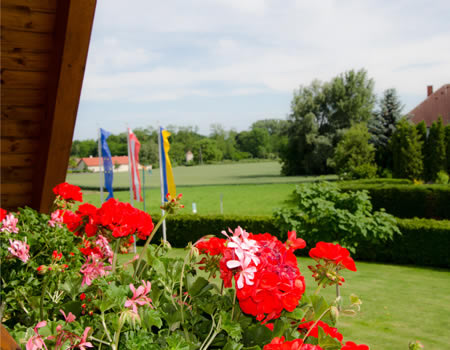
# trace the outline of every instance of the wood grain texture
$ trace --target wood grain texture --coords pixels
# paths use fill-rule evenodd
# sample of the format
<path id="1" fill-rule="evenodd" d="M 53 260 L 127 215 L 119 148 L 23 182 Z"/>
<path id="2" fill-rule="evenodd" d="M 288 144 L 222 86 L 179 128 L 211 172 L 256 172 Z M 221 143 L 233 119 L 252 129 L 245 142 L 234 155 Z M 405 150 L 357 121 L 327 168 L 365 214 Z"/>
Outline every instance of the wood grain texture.
<path id="1" fill-rule="evenodd" d="M 39 140 L 36 138 L 21 138 L 9 137 L 7 138 L 2 136 L 0 143 L 0 151 L 3 155 L 3 153 L 13 153 L 17 154 L 22 153 L 28 153 L 37 152 L 39 145 Z"/>
<path id="2" fill-rule="evenodd" d="M 2 183 L 2 187 L 1 192 L 2 190 L 2 196 L 6 194 L 28 194 L 32 193 L 32 183 L 30 180 L 29 182 L 13 183 Z"/>
<path id="3" fill-rule="evenodd" d="M 3 69 L 19 70 L 23 71 L 27 71 L 46 72 L 49 67 L 50 56 L 49 52 L 42 52 L 33 50 L 17 49 L 6 49 L 2 48 L 1 55 L 1 64 Z"/>
<path id="4" fill-rule="evenodd" d="M 33 178 L 33 168 L 29 167 L 17 167 L 12 166 L 8 167 L 3 167 L 0 169 L 1 173 L 1 182 L 6 183 L 18 182 L 31 181 Z"/>
<path id="5" fill-rule="evenodd" d="M 56 11 L 58 0 L 2 0 L 1 5 L 2 9 L 7 8 L 26 7 L 35 10 L 43 11 L 51 13 L 55 13 Z"/>
<path id="6" fill-rule="evenodd" d="M 10 88 L 2 87 L 1 92 L 1 104 L 2 108 L 9 106 L 40 106 L 45 105 L 47 96 L 47 91 L 44 89 L 30 89 Z"/>
<path id="7" fill-rule="evenodd" d="M 28 153 L 26 154 L 2 154 L 1 156 L 0 163 L 0 167 L 2 168 L 15 167 L 33 167 L 36 161 L 36 154 L 34 153 Z"/>
<path id="8" fill-rule="evenodd" d="M 42 212 L 49 212 L 54 198 L 52 188 L 57 184 L 65 181 L 71 146 L 88 51 L 96 4 L 96 0 L 62 0 L 58 2 L 54 41 L 54 56 L 50 66 L 49 93 L 48 97 L 47 112 L 44 117 L 41 139 L 40 152 L 37 164 L 33 195 L 33 207 Z"/>
<path id="9" fill-rule="evenodd" d="M 7 120 L 2 122 L 1 127 L 1 138 L 7 137 L 26 138 L 39 138 L 41 130 L 40 123 L 35 122 Z"/>
<path id="10" fill-rule="evenodd" d="M 8 7 L 10 6 L 2 6 L 1 13 L 1 28 L 30 32 L 45 33 L 52 33 L 54 28 L 55 18 L 55 13 L 41 12 L 28 7 L 22 6 Z"/>
<path id="11" fill-rule="evenodd" d="M 45 112 L 44 107 L 34 107 L 12 106 L 2 106 L 1 111 L 1 117 L 2 123 L 11 120 L 25 121 L 38 122 L 42 122 Z"/>
<path id="12" fill-rule="evenodd" d="M 1 76 L 1 84 L 2 88 L 16 88 L 33 89 L 46 88 L 48 81 L 48 76 L 46 72 L 40 72 L 26 71 L 2 69 L 0 74 Z"/>
<path id="13" fill-rule="evenodd" d="M 52 49 L 53 41 L 53 36 L 49 33 L 38 33 L 19 31 L 2 28 L 0 37 L 3 49 L 18 49 L 22 48 L 35 50 L 41 52 L 47 52 Z"/>
<path id="14" fill-rule="evenodd" d="M 17 210 L 18 207 L 22 207 L 31 203 L 32 199 L 32 194 L 30 193 L 20 193 L 18 194 L 5 194 L 0 196 L 0 202 L 1 208 L 2 208 L 9 211 L 10 210 Z"/>

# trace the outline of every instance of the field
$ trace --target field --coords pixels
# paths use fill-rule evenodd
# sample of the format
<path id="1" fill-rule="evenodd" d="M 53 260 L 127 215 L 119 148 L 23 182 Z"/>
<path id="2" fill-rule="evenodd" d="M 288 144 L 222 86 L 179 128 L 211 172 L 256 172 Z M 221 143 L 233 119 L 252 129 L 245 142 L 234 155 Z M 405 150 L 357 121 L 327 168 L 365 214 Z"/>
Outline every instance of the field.
<path id="1" fill-rule="evenodd" d="M 186 208 L 184 212 L 189 214 L 192 210 L 192 202 L 196 203 L 197 213 L 204 215 L 215 214 L 220 214 L 220 198 L 223 198 L 223 214 L 258 215 L 272 215 L 273 208 L 280 207 L 294 188 L 296 183 L 317 181 L 324 179 L 334 180 L 337 176 L 312 177 L 304 176 L 288 177 L 280 175 L 281 165 L 276 162 L 260 162 L 258 163 L 249 163 L 210 165 L 174 168 L 174 176 L 177 187 L 177 192 L 183 194 L 183 202 Z M 152 213 L 158 212 L 161 201 L 159 172 L 157 168 L 151 176 L 146 175 L 145 186 L 145 199 L 146 211 Z M 68 174 L 66 181 L 73 184 L 88 186 L 95 186 L 99 184 L 99 173 L 88 173 L 86 174 Z M 100 192 L 84 190 L 84 200 L 95 205 L 100 206 Z M 128 186 L 128 173 L 115 173 L 114 186 L 121 187 Z M 130 201 L 129 191 L 115 191 L 115 197 L 122 201 Z M 136 207 L 143 209 L 143 202 L 135 202 Z"/>
<path id="2" fill-rule="evenodd" d="M 372 350 L 408 350 L 408 341 L 419 340 L 424 344 L 426 350 L 440 350 L 447 349 L 450 342 L 449 328 L 450 324 L 450 272 L 446 270 L 357 262 L 358 272 L 345 271 L 343 274 L 346 280 L 341 290 L 344 301 L 348 304 L 348 298 L 351 293 L 358 295 L 362 299 L 361 311 L 354 317 L 340 317 L 338 327 L 344 336 L 344 341 L 349 340 L 369 345 Z M 316 284 L 312 278 L 307 266 L 312 264 L 314 260 L 307 258 L 299 258 L 300 269 L 306 280 L 307 293 L 311 294 L 315 289 Z M 332 300 L 334 293 L 334 288 L 327 288 L 320 293 L 328 300 Z M 183 249 L 172 249 L 173 256 L 184 256 Z M 122 256 L 123 262 L 132 256 Z"/>

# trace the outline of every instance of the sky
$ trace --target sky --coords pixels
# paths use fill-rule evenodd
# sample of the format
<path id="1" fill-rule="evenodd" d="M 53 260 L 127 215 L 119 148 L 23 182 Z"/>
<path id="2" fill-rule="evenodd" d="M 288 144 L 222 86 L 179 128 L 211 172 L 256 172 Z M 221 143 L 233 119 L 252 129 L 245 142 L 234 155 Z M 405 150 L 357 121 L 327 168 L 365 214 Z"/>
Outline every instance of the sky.
<path id="1" fill-rule="evenodd" d="M 225 129 L 246 130 L 257 120 L 272 118 L 284 119 L 290 114 L 290 105 L 295 89 L 309 85 L 315 78 L 325 82 L 350 69 L 367 69 L 369 77 L 375 81 L 375 92 L 379 98 L 388 87 L 396 89 L 407 113 L 426 98 L 426 85 L 433 85 L 435 90 L 450 81 L 450 1 L 382 0 L 331 0 L 311 1 L 281 0 L 171 0 L 164 1 L 146 0 L 99 0 L 97 6 L 74 136 L 75 140 L 96 139 L 99 127 L 114 133 L 124 132 L 128 128 L 168 126 L 198 126 L 200 134 L 209 135 L 211 124 L 221 124 Z"/>

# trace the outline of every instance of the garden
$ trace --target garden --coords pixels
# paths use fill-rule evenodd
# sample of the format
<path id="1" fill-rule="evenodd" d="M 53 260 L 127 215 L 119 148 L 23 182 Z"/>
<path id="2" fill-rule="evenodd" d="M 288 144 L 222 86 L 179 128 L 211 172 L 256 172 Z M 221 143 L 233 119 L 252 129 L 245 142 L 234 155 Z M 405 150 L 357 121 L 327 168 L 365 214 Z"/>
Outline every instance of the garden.
<path id="1" fill-rule="evenodd" d="M 181 195 L 168 199 L 164 207 L 168 225 L 172 229 L 171 244 L 159 240 L 161 216 L 148 214 L 125 203 L 112 199 L 97 207 L 84 201 L 80 188 L 64 183 L 55 188 L 56 200 L 50 216 L 25 208 L 16 213 L 1 212 L 2 321 L 10 333 L 25 349 L 149 348 L 159 349 L 365 349 L 382 343 L 384 349 L 407 348 L 420 349 L 425 341 L 427 349 L 440 348 L 447 343 L 444 325 L 436 321 L 445 315 L 449 288 L 447 271 L 354 262 L 353 257 L 361 257 L 365 260 L 383 260 L 398 254 L 403 260 L 411 249 L 426 249 L 426 245 L 405 247 L 407 253 L 385 248 L 404 238 L 399 230 L 408 226 L 382 210 L 373 211 L 366 192 L 347 192 L 330 183 L 304 184 L 291 195 L 291 205 L 279 210 L 271 220 L 266 217 L 199 217 L 192 215 L 173 215 L 183 208 Z M 428 314 L 420 331 L 408 332 L 416 323 L 415 314 Z M 398 307 L 400 296 L 421 299 L 413 305 Z M 428 236 L 448 233 L 448 227 L 431 227 Z M 129 253 L 134 237 L 138 240 L 138 254 Z M 427 262 L 436 267 L 445 260 L 441 257 Z M 333 221 L 326 221 L 320 213 L 332 212 Z M 306 208 L 314 208 L 307 217 L 297 215 Z M 398 328 L 398 319 L 401 323 L 399 334 L 388 326 Z M 317 217 L 323 226 L 311 225 Z M 439 257 L 445 243 L 434 252 Z M 412 235 L 422 230 L 409 227 Z M 374 251 L 385 251 L 380 255 L 370 253 Z M 371 318 L 362 318 L 367 312 Z"/>

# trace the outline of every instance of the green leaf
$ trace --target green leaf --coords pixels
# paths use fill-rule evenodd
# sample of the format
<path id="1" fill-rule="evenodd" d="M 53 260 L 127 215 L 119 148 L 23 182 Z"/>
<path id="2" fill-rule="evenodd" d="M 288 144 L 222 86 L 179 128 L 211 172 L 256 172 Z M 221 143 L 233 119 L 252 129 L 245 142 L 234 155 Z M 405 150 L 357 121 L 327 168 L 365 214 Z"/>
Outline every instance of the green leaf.
<path id="1" fill-rule="evenodd" d="M 272 338 L 272 333 L 267 327 L 260 324 L 249 326 L 243 334 L 243 342 L 246 347 L 253 346 L 262 344 L 266 344 L 270 342 Z"/>
<path id="2" fill-rule="evenodd" d="M 243 347 L 243 345 L 234 341 L 230 339 L 229 339 L 225 346 L 224 346 L 223 350 L 241 350 Z"/>
<path id="3" fill-rule="evenodd" d="M 238 341 L 242 338 L 242 329 L 239 323 L 235 321 L 231 320 L 231 315 L 230 313 L 225 311 L 221 311 L 222 321 L 222 327 L 233 340 Z"/>
<path id="4" fill-rule="evenodd" d="M 283 336 L 286 330 L 290 328 L 291 324 L 291 322 L 286 319 L 288 318 L 284 317 L 280 317 L 275 321 L 273 331 L 273 337 L 279 337 Z"/>
<path id="5" fill-rule="evenodd" d="M 323 327 L 318 327 L 318 345 L 324 350 L 337 350 L 341 349 L 341 343 L 336 339 L 326 334 L 322 328 Z"/>
<path id="6" fill-rule="evenodd" d="M 150 331 L 152 326 L 156 326 L 157 328 L 161 328 L 163 323 L 157 310 L 151 309 L 146 309 L 143 311 L 142 324 L 144 326 Z"/>
<path id="7" fill-rule="evenodd" d="M 287 313 L 286 312 L 286 317 L 296 320 L 301 320 L 304 318 L 306 311 L 302 309 L 297 307 L 293 312 Z"/>
<path id="8" fill-rule="evenodd" d="M 173 350 L 189 350 L 190 348 L 189 343 L 180 334 L 176 333 L 173 333 L 168 337 L 166 339 L 168 345 L 168 349 Z"/>
<path id="9" fill-rule="evenodd" d="M 166 269 L 163 262 L 159 259 L 158 258 L 154 258 L 151 265 L 157 274 L 165 279 L 166 277 Z"/>
<path id="10" fill-rule="evenodd" d="M 209 290 L 213 288 L 213 287 L 205 278 L 201 277 L 197 277 L 197 278 L 188 291 L 191 297 L 196 297 L 200 296 Z"/>

